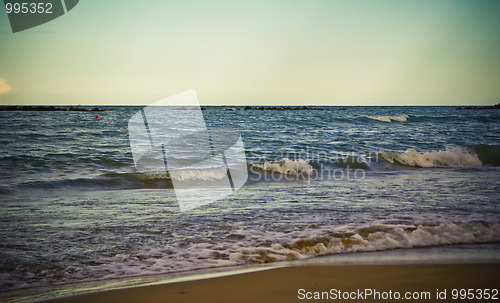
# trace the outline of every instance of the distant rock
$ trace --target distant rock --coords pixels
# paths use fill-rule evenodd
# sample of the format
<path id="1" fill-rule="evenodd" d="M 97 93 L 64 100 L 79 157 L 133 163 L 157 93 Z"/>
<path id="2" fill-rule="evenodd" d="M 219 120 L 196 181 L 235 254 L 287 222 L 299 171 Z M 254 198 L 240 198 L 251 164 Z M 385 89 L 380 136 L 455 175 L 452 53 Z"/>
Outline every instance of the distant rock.
<path id="1" fill-rule="evenodd" d="M 87 112 L 88 110 L 84 108 L 79 108 L 71 107 L 70 106 L 69 111 L 78 111 Z"/>
<path id="2" fill-rule="evenodd" d="M 106 111 L 105 109 L 93 108 L 90 110 L 83 108 L 79 108 L 71 107 L 68 109 L 59 107 L 51 106 L 0 106 L 0 111 L 70 111 L 89 112 L 87 111 L 95 112 L 99 112 Z"/>
<path id="3" fill-rule="evenodd" d="M 500 103 L 497 104 L 492 106 L 473 106 L 467 107 L 461 108 L 463 107 L 458 107 L 457 109 L 476 110 L 496 109 L 500 109 Z"/>
<path id="4" fill-rule="evenodd" d="M 285 107 L 262 107 L 264 106 L 258 107 L 253 107 L 247 106 L 242 109 L 244 110 L 289 110 L 326 110 L 323 108 L 310 108 L 303 106 L 305 107 L 294 107 L 294 108 L 289 106 Z M 237 110 L 237 108 L 226 108 L 223 110 Z"/>

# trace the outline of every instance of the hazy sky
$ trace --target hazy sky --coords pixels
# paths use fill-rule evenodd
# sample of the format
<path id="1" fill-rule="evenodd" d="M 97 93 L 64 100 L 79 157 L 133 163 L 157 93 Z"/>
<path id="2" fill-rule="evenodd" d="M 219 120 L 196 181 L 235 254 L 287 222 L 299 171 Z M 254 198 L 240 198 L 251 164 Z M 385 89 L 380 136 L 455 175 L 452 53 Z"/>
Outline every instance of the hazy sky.
<path id="1" fill-rule="evenodd" d="M 21 32 L 12 34 L 4 8 L 0 11 L 0 103 L 13 105 L 30 104 L 72 105 L 77 104 L 148 104 L 168 96 L 195 88 L 202 105 L 228 104 L 243 105 L 425 105 L 492 104 L 500 102 L 500 0 L 348 0 L 270 1 L 172 1 L 82 0 L 73 10 L 52 22 Z"/>

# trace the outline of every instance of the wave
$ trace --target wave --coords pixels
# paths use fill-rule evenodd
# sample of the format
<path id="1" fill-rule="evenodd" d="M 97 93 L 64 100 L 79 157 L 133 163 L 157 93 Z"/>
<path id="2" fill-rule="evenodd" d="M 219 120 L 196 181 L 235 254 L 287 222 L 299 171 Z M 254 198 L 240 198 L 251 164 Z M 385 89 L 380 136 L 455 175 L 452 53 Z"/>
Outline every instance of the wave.
<path id="1" fill-rule="evenodd" d="M 350 252 L 387 250 L 394 249 L 457 244 L 495 242 L 500 240 L 500 224 L 489 225 L 481 222 L 471 222 L 437 223 L 427 222 L 425 223 L 408 225 L 376 224 L 369 226 L 359 228 L 353 231 L 348 230 L 341 232 L 329 232 L 322 236 L 317 236 L 310 238 L 297 239 L 287 244 L 283 245 L 283 247 L 302 254 L 311 255 L 320 255 Z"/>
<path id="2" fill-rule="evenodd" d="M 382 122 L 389 122 L 389 123 L 393 121 L 400 122 L 406 122 L 408 118 L 408 115 L 402 115 L 400 116 L 365 116 L 366 118 Z"/>
<path id="3" fill-rule="evenodd" d="M 175 175 L 172 179 L 180 181 L 204 181 L 221 180 L 227 177 L 227 169 L 224 167 L 218 167 L 220 168 L 202 169 L 194 169 L 176 170 L 174 175 Z"/>
<path id="4" fill-rule="evenodd" d="M 414 149 L 408 149 L 404 152 L 398 151 L 381 151 L 363 156 L 345 155 L 338 155 L 323 159 L 305 160 L 284 158 L 279 162 L 248 163 L 248 182 L 252 182 L 312 179 L 328 179 L 335 178 L 342 174 L 342 170 L 385 170 L 398 167 L 427 168 L 477 168 L 485 166 L 500 166 L 500 146 L 495 146 L 482 144 L 465 147 L 448 147 L 444 150 L 421 152 Z M 110 172 L 87 178 L 80 178 L 76 177 L 61 179 L 47 178 L 35 181 L 30 181 L 14 184 L 5 184 L 0 187 L 0 195 L 8 195 L 24 189 L 49 189 L 69 188 L 111 190 L 136 189 L 146 188 L 153 189 L 173 189 L 173 181 L 205 183 L 224 179 L 228 174 L 224 166 L 214 168 L 177 170 L 175 174 L 166 173 L 162 174 L 152 174 L 132 172 Z M 125 171 L 134 171 L 130 167 Z"/>
<path id="5" fill-rule="evenodd" d="M 181 171 L 177 170 L 174 178 L 168 172 L 164 174 L 128 173 L 108 173 L 91 178 L 76 178 L 53 180 L 34 181 L 21 183 L 14 186 L 6 187 L 4 186 L 0 187 L 0 194 L 9 194 L 14 192 L 14 188 L 21 189 L 50 189 L 69 188 L 92 189 L 117 190 L 124 189 L 138 189 L 142 188 L 157 189 L 166 189 L 173 188 L 172 180 L 177 180 L 182 182 L 193 181 L 207 182 L 214 180 L 221 180 L 227 176 L 227 172 L 225 168 L 219 168 L 215 169 L 207 169 L 197 170 L 193 169 Z"/>
<path id="6" fill-rule="evenodd" d="M 270 162 L 266 162 L 261 164 L 257 163 L 252 164 L 250 166 L 264 171 L 268 171 L 274 173 L 291 176 L 311 176 L 314 170 L 312 166 L 308 164 L 305 160 L 300 159 L 296 160 L 292 160 L 286 158 L 276 163 Z"/>
<path id="7" fill-rule="evenodd" d="M 481 167 L 482 163 L 477 154 L 467 149 L 458 147 L 451 147 L 444 150 L 425 152 L 419 152 L 414 149 L 408 149 L 404 152 L 387 151 L 383 151 L 376 153 L 377 157 L 392 164 L 413 167 L 419 167 L 423 168 L 438 167 L 463 168 L 468 168 Z"/>
<path id="8" fill-rule="evenodd" d="M 29 189 L 57 189 L 68 188 L 112 190 L 150 188 L 173 188 L 170 176 L 167 174 L 158 175 L 135 173 L 108 173 L 91 178 L 74 178 L 54 180 L 33 181 L 21 183 L 10 187 L 13 189 L 7 193 L 14 192 L 14 187 L 18 190 Z"/>
<path id="9" fill-rule="evenodd" d="M 222 241 L 214 243 L 196 241 L 183 247 L 169 246 L 162 249 L 140 253 L 141 257 L 138 261 L 144 261 L 143 269 L 160 271 L 167 263 L 171 271 L 176 269 L 191 270 L 196 268 L 239 265 L 251 263 L 265 263 L 303 259 L 319 256 L 356 252 L 382 251 L 405 248 L 411 248 L 457 244 L 488 243 L 500 241 L 500 223 L 470 222 L 437 222 L 427 221 L 413 224 L 391 224 L 375 222 L 371 224 L 354 228 L 350 225 L 338 226 L 327 226 L 288 233 L 242 229 L 233 229 L 226 237 L 237 241 Z M 149 264 L 158 264 L 157 269 L 145 266 Z M 173 262 L 172 258 L 181 258 Z M 124 256 L 119 256 L 121 262 Z"/>
<path id="10" fill-rule="evenodd" d="M 450 146 L 442 150 L 421 152 L 411 148 L 403 152 L 399 151 L 382 151 L 370 154 L 356 156 L 352 155 L 344 156 L 338 155 L 319 160 L 293 160 L 286 158 L 279 162 L 253 163 L 248 165 L 250 173 L 259 173 L 256 169 L 274 174 L 286 176 L 296 176 L 310 178 L 322 178 L 325 176 L 329 176 L 328 172 L 336 172 L 347 169 L 355 170 L 359 169 L 364 170 L 387 170 L 387 165 L 420 168 L 477 168 L 486 165 L 500 166 L 500 147 L 485 145 L 481 145 L 473 147 L 456 147 Z M 379 163 L 383 163 L 382 167 Z"/>
<path id="11" fill-rule="evenodd" d="M 169 273 L 210 268 L 306 259 L 318 256 L 357 252 L 386 251 L 397 249 L 449 245 L 456 244 L 495 243 L 500 241 L 500 224 L 474 221 L 466 222 L 438 222 L 427 221 L 419 223 L 395 224 L 375 222 L 369 225 L 354 227 L 350 225 L 338 226 L 327 226 L 286 233 L 275 231 L 248 229 L 235 225 L 226 233 L 225 238 L 214 241 L 207 239 L 203 241 L 195 240 L 180 244 L 169 244 L 159 247 L 145 249 L 131 253 L 122 253 L 93 260 L 84 261 L 79 265 L 62 266 L 57 264 L 33 265 L 25 269 L 15 268 L 0 274 L 0 289 L 10 289 L 96 280 L 124 277 Z M 164 233 L 160 230 L 151 230 L 152 233 Z"/>
<path id="12" fill-rule="evenodd" d="M 173 173 L 153 174 L 133 172 L 109 172 L 87 178 L 65 178 L 61 179 L 47 178 L 40 180 L 24 182 L 7 186 L 0 186 L 0 195 L 7 195 L 23 189 L 49 189 L 74 188 L 86 190 L 119 190 L 147 188 L 152 189 L 173 189 L 173 181 L 190 182 L 195 182 L 200 185 L 205 184 L 209 185 L 211 181 L 222 180 L 227 177 L 227 171 L 225 167 L 194 169 L 177 170 Z M 350 169 L 371 169 L 368 163 L 361 157 L 347 156 L 331 159 L 325 162 L 317 161 L 308 161 L 301 159 L 294 160 L 285 158 L 277 162 L 247 163 L 248 175 L 248 182 L 252 183 L 255 181 L 259 182 L 272 181 L 314 179 L 330 178 L 341 170 Z"/>

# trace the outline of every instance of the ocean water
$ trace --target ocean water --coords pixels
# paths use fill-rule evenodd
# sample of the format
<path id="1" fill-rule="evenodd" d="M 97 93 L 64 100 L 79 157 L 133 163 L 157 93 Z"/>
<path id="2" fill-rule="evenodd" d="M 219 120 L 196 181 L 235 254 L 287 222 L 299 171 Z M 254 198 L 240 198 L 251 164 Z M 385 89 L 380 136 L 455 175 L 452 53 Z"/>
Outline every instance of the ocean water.
<path id="1" fill-rule="evenodd" d="M 391 253 L 399 249 L 441 248 L 472 256 L 471 250 L 489 248 L 489 255 L 500 256 L 500 110 L 459 110 L 453 107 L 348 107 L 345 111 L 335 107 L 324 107 L 322 111 L 301 110 L 289 111 L 226 110 L 222 107 L 210 107 L 202 113 L 208 127 L 229 127 L 239 130 L 245 146 L 249 179 L 243 187 L 223 199 L 187 212 L 180 212 L 169 175 L 140 174 L 135 169 L 129 142 L 127 122 L 142 107 L 105 107 L 111 111 L 95 113 L 87 112 L 46 112 L 0 111 L 0 291 L 114 278 L 170 273 L 209 268 L 309 259 L 330 255 L 349 256 L 374 251 Z M 184 178 L 207 181 L 217 177 L 214 173 L 188 171 Z"/>

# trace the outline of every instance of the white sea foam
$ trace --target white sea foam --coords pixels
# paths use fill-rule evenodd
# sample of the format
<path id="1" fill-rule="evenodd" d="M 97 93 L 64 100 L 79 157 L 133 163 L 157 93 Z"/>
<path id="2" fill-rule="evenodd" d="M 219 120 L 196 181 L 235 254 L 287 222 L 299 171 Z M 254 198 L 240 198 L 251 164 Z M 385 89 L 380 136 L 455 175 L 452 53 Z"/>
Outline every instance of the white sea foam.
<path id="1" fill-rule="evenodd" d="M 199 180 L 202 181 L 221 180 L 227 177 L 227 170 L 224 166 L 220 168 L 204 169 L 193 169 L 175 170 L 175 174 L 171 174 L 172 179 L 183 181 L 195 181 Z"/>
<path id="2" fill-rule="evenodd" d="M 195 241 L 187 245 L 172 244 L 161 247 L 147 249 L 131 254 L 121 254 L 96 260 L 95 265 L 70 266 L 64 269 L 64 273 L 48 270 L 38 274 L 26 272 L 0 274 L 0 287 L 16 285 L 14 288 L 81 281 L 173 272 L 256 263 L 266 263 L 310 258 L 316 256 L 351 252 L 374 251 L 442 245 L 491 242 L 500 241 L 500 223 L 435 221 L 424 221 L 411 224 L 393 224 L 375 221 L 368 225 L 357 227 L 351 224 L 340 226 L 333 225 L 288 232 L 270 231 L 246 228 L 239 223 L 233 224 L 231 233 L 241 239 L 237 241 Z M 17 274 L 23 274 L 21 279 Z"/>
<path id="3" fill-rule="evenodd" d="M 404 152 L 385 151 L 377 153 L 379 157 L 391 163 L 413 167 L 445 167 L 462 168 L 481 167 L 482 163 L 476 154 L 460 147 L 451 147 L 444 150 L 425 152 L 419 152 L 414 149 L 408 149 Z"/>
<path id="4" fill-rule="evenodd" d="M 390 122 L 394 121 L 399 122 L 406 122 L 408 118 L 408 115 L 402 115 L 400 116 L 376 116 L 378 117 L 372 116 L 364 116 L 367 118 L 383 122 Z"/>
<path id="5" fill-rule="evenodd" d="M 286 175 L 296 176 L 301 175 L 305 175 L 309 176 L 313 174 L 313 167 L 305 161 L 301 159 L 297 160 L 292 160 L 285 158 L 277 163 L 271 163 L 267 162 L 262 164 L 251 164 L 255 167 L 262 170 L 269 171 Z"/>

